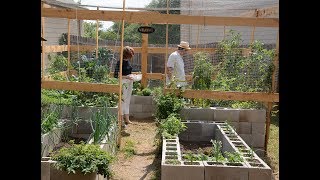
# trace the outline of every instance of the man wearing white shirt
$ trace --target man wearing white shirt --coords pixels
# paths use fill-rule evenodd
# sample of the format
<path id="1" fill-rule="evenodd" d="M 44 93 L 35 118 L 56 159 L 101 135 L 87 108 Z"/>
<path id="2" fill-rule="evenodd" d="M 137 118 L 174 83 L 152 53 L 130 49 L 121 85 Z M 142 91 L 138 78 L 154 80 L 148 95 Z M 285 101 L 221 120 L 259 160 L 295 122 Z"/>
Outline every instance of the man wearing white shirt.
<path id="1" fill-rule="evenodd" d="M 170 87 L 175 83 L 177 87 L 183 87 L 187 85 L 187 83 L 185 77 L 184 65 L 183 56 L 188 53 L 186 52 L 192 48 L 189 47 L 189 43 L 184 41 L 181 41 L 179 45 L 177 45 L 179 49 L 170 54 L 167 64 L 167 70 L 166 85 Z"/>

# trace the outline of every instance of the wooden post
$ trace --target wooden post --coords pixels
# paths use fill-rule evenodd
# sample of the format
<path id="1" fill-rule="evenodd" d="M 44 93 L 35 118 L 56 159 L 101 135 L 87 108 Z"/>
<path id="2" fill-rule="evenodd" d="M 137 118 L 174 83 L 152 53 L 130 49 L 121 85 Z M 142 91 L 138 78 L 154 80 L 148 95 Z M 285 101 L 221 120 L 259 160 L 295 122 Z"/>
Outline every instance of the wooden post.
<path id="1" fill-rule="evenodd" d="M 197 52 L 199 41 L 199 37 L 200 29 L 200 25 L 198 25 L 197 37 L 196 42 L 196 50 Z"/>
<path id="2" fill-rule="evenodd" d="M 99 38 L 98 40 L 99 34 L 98 35 L 99 31 L 99 21 L 97 18 L 96 25 L 96 58 L 98 58 L 98 48 L 99 48 L 98 44 Z M 97 10 L 99 10 L 99 7 L 97 7 Z"/>
<path id="3" fill-rule="evenodd" d="M 123 55 L 123 50 L 124 28 L 124 24 L 125 6 L 125 0 L 123 0 L 123 6 L 122 21 L 121 38 L 121 42 L 120 57 L 119 76 L 118 74 L 119 82 L 119 93 L 118 108 L 119 106 L 118 113 L 118 127 L 119 131 L 118 132 L 117 145 L 119 148 L 121 144 L 121 140 L 122 122 L 122 117 L 121 119 L 122 109 L 121 101 L 122 97 L 122 73 Z"/>
<path id="4" fill-rule="evenodd" d="M 44 77 L 44 55 L 45 53 L 43 52 L 44 46 L 45 45 L 44 41 L 41 41 L 41 68 L 42 66 L 41 73 L 41 78 L 43 81 Z M 41 37 L 45 38 L 44 37 L 44 22 L 45 20 L 43 16 L 41 19 L 42 20 L 41 27 Z M 43 8 L 43 1 L 41 4 L 41 12 Z"/>
<path id="5" fill-rule="evenodd" d="M 254 39 L 255 27 L 254 25 L 251 35 L 251 43 L 253 43 Z"/>
<path id="6" fill-rule="evenodd" d="M 270 126 L 271 118 L 271 114 L 273 102 L 268 102 L 267 110 L 266 123 L 265 141 L 265 154 L 267 154 L 267 150 L 269 137 Z M 275 91 L 275 75 L 278 65 L 279 61 L 278 57 L 279 49 L 279 31 L 277 35 L 276 52 L 275 57 L 273 63 L 275 68 L 274 69 L 272 76 L 272 93 L 276 92 Z"/>
<path id="7" fill-rule="evenodd" d="M 70 47 L 70 20 L 68 17 L 68 47 L 67 45 L 68 49 L 67 47 L 68 51 L 68 60 L 67 69 L 67 73 L 70 74 L 70 51 L 71 53 L 70 49 L 71 45 Z"/>
<path id="8" fill-rule="evenodd" d="M 142 77 L 141 84 L 143 88 L 147 87 L 147 76 L 146 78 L 147 70 L 147 66 L 148 50 L 148 34 L 142 34 L 142 41 L 141 58 L 141 67 Z M 145 25 L 147 25 L 146 23 Z"/>
<path id="9" fill-rule="evenodd" d="M 166 87 L 167 70 L 167 66 L 168 50 L 168 23 L 166 23 L 166 45 L 165 58 L 164 62 L 165 62 L 164 66 L 165 70 L 164 79 L 163 89 L 167 88 Z M 167 14 L 169 14 L 169 9 L 168 11 L 169 7 L 169 0 L 167 0 Z"/>

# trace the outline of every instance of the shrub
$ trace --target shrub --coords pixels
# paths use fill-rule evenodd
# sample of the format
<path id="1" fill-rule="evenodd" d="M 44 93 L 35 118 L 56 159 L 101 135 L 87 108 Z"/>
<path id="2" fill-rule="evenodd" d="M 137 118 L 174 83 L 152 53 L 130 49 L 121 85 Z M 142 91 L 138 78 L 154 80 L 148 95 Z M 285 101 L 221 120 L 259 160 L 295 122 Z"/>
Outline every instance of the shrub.
<path id="1" fill-rule="evenodd" d="M 109 165 L 113 160 L 115 158 L 105 151 L 102 150 L 98 145 L 90 144 L 85 144 L 83 141 L 79 144 L 75 144 L 71 141 L 71 147 L 63 147 L 52 156 L 52 160 L 57 161 L 54 165 L 57 169 L 68 172 L 68 174 L 73 173 L 80 172 L 84 174 L 87 174 L 95 172 L 104 176 L 104 177 L 108 177 L 111 175 L 111 171 Z"/>

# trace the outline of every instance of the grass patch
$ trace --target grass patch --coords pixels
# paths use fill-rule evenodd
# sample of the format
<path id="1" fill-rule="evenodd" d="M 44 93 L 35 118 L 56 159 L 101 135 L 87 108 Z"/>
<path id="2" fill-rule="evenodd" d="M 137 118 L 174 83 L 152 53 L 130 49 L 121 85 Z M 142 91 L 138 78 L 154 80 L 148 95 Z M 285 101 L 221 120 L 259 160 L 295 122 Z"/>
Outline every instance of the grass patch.
<path id="1" fill-rule="evenodd" d="M 279 118 L 278 113 L 271 117 L 271 121 L 270 128 L 268 144 L 267 149 L 267 154 L 266 161 L 271 168 L 272 168 L 274 173 L 277 173 L 279 170 Z"/>
<path id="2" fill-rule="evenodd" d="M 136 154 L 135 150 L 134 149 L 134 142 L 130 140 L 127 140 L 125 143 L 125 145 L 122 150 L 123 151 L 126 158 L 129 158 Z"/>

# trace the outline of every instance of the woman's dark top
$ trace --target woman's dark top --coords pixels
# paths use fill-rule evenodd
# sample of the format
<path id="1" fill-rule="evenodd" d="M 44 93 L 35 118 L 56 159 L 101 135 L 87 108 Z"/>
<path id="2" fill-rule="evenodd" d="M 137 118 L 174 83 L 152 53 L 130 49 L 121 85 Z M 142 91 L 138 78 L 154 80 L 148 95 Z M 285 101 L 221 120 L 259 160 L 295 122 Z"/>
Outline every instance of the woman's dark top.
<path id="1" fill-rule="evenodd" d="M 128 60 L 123 60 L 122 67 L 122 75 L 124 76 L 128 75 L 132 73 L 132 66 L 130 65 L 130 61 Z M 117 61 L 116 67 L 115 68 L 114 77 L 117 78 L 118 78 L 120 69 L 119 67 L 120 65 L 120 61 Z"/>

